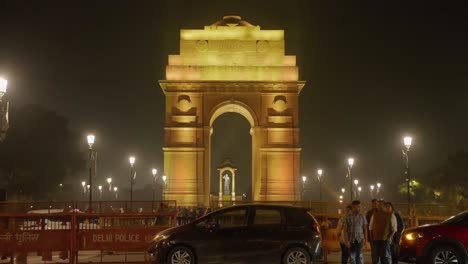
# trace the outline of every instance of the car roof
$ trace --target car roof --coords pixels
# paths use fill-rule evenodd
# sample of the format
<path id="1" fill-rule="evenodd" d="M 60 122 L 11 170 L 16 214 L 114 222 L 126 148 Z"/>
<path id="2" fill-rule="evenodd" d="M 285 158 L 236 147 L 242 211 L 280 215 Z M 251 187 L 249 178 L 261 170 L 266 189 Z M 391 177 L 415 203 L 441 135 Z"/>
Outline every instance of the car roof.
<path id="1" fill-rule="evenodd" d="M 219 210 L 224 209 L 234 208 L 249 207 L 263 207 L 280 208 L 284 208 L 297 209 L 306 210 L 306 208 L 292 205 L 279 204 L 269 203 L 247 203 L 249 204 L 244 204 L 228 206 L 228 207 L 219 208 Z"/>

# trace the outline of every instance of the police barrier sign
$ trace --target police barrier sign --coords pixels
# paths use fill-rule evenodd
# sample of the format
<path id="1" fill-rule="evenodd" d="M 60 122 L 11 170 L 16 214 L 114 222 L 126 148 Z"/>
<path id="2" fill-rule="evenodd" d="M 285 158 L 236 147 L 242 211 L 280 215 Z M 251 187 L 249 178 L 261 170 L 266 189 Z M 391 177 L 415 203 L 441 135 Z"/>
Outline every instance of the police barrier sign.
<path id="1" fill-rule="evenodd" d="M 145 250 L 148 246 L 148 242 L 159 232 L 167 228 L 168 227 L 153 227 L 149 228 L 141 228 L 119 229 L 88 230 L 83 230 L 78 233 L 79 242 L 79 250 L 107 250 L 120 251 Z"/>
<path id="2" fill-rule="evenodd" d="M 57 250 L 65 250 L 69 248 L 70 240 L 70 232 L 65 230 L 36 230 L 26 231 L 18 230 L 16 231 L 0 231 L 0 248 L 2 252 L 13 251 L 17 252 L 19 251 L 23 252 L 32 251 L 50 250 L 48 251 Z"/>

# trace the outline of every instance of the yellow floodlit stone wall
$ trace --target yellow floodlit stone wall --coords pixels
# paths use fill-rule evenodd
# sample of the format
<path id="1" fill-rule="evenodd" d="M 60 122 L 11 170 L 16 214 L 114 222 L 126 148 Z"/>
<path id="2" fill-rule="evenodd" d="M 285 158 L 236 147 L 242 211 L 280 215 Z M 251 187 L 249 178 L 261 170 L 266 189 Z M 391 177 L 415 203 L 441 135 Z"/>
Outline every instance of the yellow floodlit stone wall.
<path id="1" fill-rule="evenodd" d="M 169 55 L 169 61 L 166 71 L 166 80 L 233 80 L 256 81 L 298 81 L 298 70 L 295 56 L 285 56 L 284 30 L 261 30 L 259 26 L 207 26 L 202 30 L 181 30 L 180 55 Z"/>

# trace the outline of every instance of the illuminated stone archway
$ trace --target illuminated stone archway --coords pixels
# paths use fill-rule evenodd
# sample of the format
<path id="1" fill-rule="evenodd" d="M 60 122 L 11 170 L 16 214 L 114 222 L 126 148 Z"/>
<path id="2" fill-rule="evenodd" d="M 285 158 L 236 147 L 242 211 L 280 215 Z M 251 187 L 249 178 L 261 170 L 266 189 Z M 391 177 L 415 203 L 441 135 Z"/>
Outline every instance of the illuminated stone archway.
<path id="1" fill-rule="evenodd" d="M 169 63 L 166 69 L 166 80 L 159 81 L 166 98 L 166 109 L 164 159 L 164 172 L 167 176 L 166 198 L 177 200 L 180 205 L 208 205 L 210 192 L 211 144 L 212 126 L 217 117 L 227 112 L 236 112 L 245 117 L 251 125 L 252 147 L 252 191 L 253 199 L 259 201 L 292 201 L 300 199 L 300 183 L 299 178 L 300 154 L 298 116 L 298 96 L 305 82 L 299 80 L 295 56 L 284 56 L 284 30 L 263 30 L 235 16 L 228 16 L 202 30 L 181 30 L 180 55 L 169 55 Z"/>

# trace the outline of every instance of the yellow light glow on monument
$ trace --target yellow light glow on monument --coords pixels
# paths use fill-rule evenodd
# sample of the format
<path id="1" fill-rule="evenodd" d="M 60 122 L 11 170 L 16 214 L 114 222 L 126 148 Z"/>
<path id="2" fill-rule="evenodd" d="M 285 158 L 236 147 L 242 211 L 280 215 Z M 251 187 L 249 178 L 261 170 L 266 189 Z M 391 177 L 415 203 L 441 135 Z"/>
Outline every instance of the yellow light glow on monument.
<path id="1" fill-rule="evenodd" d="M 217 27 L 206 26 L 204 30 L 195 30 L 181 29 L 180 34 L 181 40 L 225 40 L 232 39 L 255 40 L 263 40 L 278 41 L 284 39 L 284 30 L 260 30 L 260 27 L 227 27 L 223 26 Z"/>
<path id="2" fill-rule="evenodd" d="M 295 81 L 299 80 L 296 56 L 285 56 L 284 30 L 261 30 L 259 26 L 227 25 L 219 26 L 205 26 L 203 30 L 181 29 L 180 34 L 180 55 L 169 55 L 169 63 L 166 69 L 166 80 L 194 81 L 199 80 L 207 81 L 211 80 L 246 81 Z"/>

